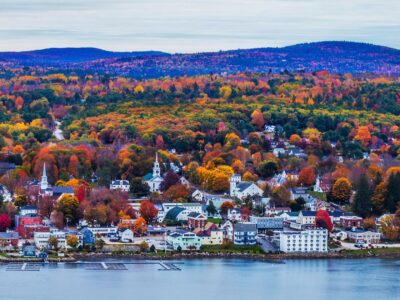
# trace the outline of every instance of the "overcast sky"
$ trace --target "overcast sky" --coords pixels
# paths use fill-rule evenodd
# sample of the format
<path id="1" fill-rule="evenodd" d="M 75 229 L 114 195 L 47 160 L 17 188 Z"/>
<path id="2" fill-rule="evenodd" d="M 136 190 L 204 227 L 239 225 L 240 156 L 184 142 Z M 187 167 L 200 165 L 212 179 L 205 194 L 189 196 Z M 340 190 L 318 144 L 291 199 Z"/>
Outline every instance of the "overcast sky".
<path id="1" fill-rule="evenodd" d="M 304 42 L 331 40 L 346 40 L 367 42 L 400 48 L 400 0 L 236 0 L 0 0 L 0 51 L 9 50 L 27 50 L 51 47 L 74 47 L 91 46 L 111 50 L 159 50 L 171 52 L 192 52 L 272 46 L 281 46 Z"/>

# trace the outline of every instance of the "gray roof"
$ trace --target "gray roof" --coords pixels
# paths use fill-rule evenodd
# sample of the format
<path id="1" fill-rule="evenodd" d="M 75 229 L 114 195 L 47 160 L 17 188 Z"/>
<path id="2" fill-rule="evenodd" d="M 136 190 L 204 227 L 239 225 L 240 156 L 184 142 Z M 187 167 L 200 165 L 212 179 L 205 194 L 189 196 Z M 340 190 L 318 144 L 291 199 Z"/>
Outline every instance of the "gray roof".
<path id="1" fill-rule="evenodd" d="M 18 239 L 19 237 L 18 233 L 16 232 L 0 232 L 0 239 Z"/>
<path id="2" fill-rule="evenodd" d="M 237 232 L 244 232 L 257 231 L 257 227 L 256 224 L 250 223 L 238 223 L 234 225 L 234 231 Z"/>
<path id="3" fill-rule="evenodd" d="M 236 185 L 237 189 L 241 192 L 242 192 L 248 188 L 254 183 L 251 182 L 240 182 L 240 183 Z"/>
<path id="4" fill-rule="evenodd" d="M 68 186 L 53 186 L 51 189 L 54 195 L 55 194 L 74 194 L 74 189 L 72 187 Z"/>
<path id="5" fill-rule="evenodd" d="M 36 210 L 37 208 L 37 206 L 33 205 L 26 205 L 20 208 L 22 209 L 19 210 Z"/>
<path id="6" fill-rule="evenodd" d="M 196 212 L 192 212 L 188 214 L 188 217 L 195 218 L 196 218 L 202 215 L 201 213 Z"/>
<path id="7" fill-rule="evenodd" d="M 301 211 L 302 215 L 308 217 L 315 217 L 317 212 L 315 211 Z"/>

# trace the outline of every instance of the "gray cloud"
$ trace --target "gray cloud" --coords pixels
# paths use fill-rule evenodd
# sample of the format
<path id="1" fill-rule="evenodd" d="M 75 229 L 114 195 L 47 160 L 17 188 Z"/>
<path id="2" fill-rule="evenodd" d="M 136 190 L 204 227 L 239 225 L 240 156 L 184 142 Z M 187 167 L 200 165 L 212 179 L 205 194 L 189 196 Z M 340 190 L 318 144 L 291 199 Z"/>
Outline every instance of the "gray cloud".
<path id="1" fill-rule="evenodd" d="M 400 48 L 400 19 L 398 15 L 400 8 L 400 1 L 396 0 L 338 0 L 334 1 L 318 0 L 0 0 L 0 50 L 22 50 L 52 47 L 77 46 L 91 46 L 115 50 L 144 50 L 153 49 L 174 52 L 192 52 L 213 50 L 287 45 L 302 42 L 326 40 L 353 40 L 380 44 Z"/>

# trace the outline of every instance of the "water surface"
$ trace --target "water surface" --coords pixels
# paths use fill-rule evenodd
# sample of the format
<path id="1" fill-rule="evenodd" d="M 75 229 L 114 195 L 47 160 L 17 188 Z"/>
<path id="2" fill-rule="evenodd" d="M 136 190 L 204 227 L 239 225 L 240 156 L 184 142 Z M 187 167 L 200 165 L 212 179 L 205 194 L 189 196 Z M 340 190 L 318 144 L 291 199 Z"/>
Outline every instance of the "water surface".
<path id="1" fill-rule="evenodd" d="M 189 300 L 217 299 L 221 300 L 266 299 L 343 299 L 400 299 L 400 260 L 378 259 L 352 260 L 290 260 L 283 264 L 276 264 L 238 260 L 214 260 L 190 260 L 181 265 L 182 271 L 158 271 L 160 265 L 127 264 L 128 271 L 105 271 L 87 270 L 82 267 L 62 264 L 57 267 L 45 266 L 38 272 L 7 271 L 4 265 L 0 267 L 0 299 L 46 300 L 97 299 L 146 299 Z"/>

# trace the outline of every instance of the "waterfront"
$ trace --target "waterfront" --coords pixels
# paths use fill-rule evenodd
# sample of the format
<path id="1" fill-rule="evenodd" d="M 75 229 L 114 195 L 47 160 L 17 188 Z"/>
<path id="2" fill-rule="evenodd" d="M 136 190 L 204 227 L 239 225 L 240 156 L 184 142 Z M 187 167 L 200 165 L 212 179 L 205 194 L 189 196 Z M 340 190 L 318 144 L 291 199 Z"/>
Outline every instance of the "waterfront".
<path id="1" fill-rule="evenodd" d="M 254 299 L 356 299 L 397 299 L 400 292 L 400 259 L 375 259 L 322 260 L 288 260 L 283 264 L 278 264 L 238 260 L 221 260 L 217 259 L 199 260 L 186 260 L 179 264 L 183 271 L 157 271 L 161 267 L 156 264 L 129 264 L 125 264 L 128 270 L 112 271 L 86 270 L 83 265 L 65 264 L 43 266 L 39 272 L 6 271 L 6 266 L 0 266 L 0 298 L 7 300 L 28 299 L 33 300 L 62 299 L 122 299 L 126 297 L 139 297 L 143 299 L 171 299 L 175 300 L 186 299 L 221 299 L 238 300 L 247 297 Z"/>

